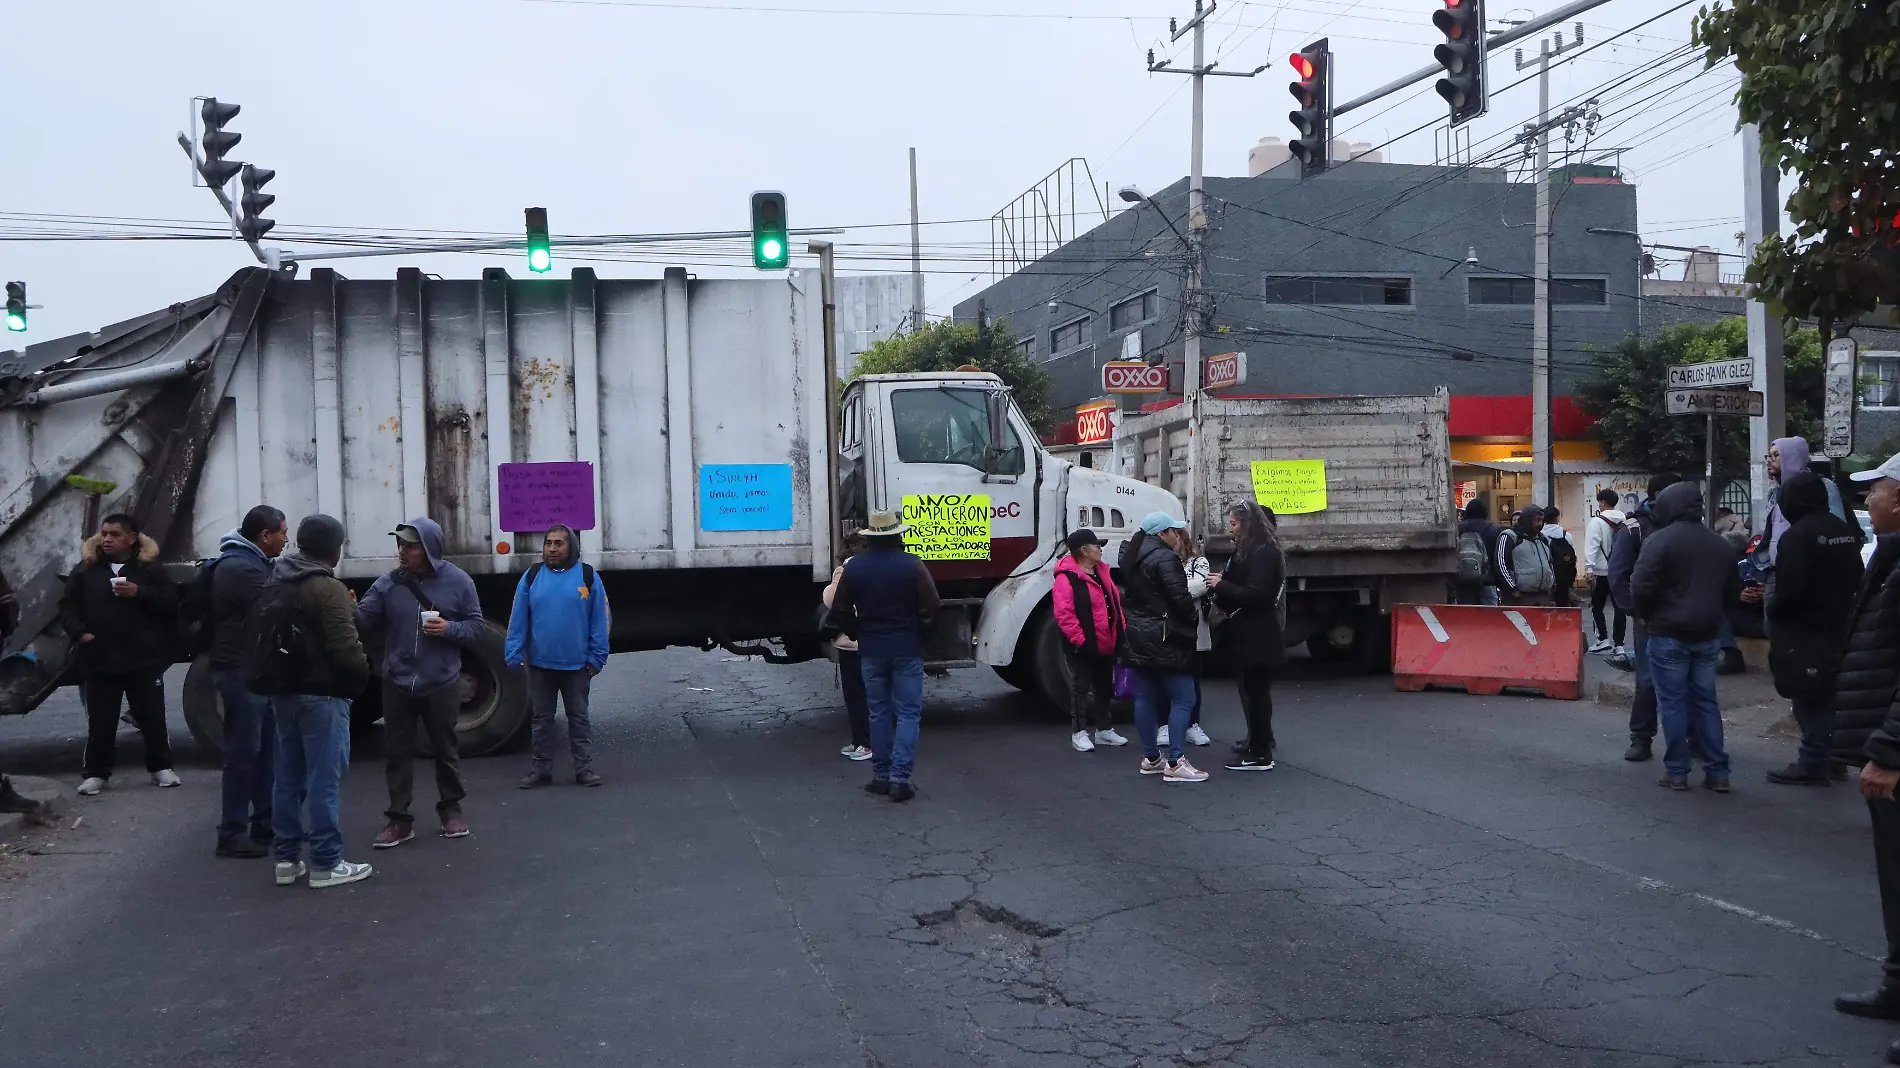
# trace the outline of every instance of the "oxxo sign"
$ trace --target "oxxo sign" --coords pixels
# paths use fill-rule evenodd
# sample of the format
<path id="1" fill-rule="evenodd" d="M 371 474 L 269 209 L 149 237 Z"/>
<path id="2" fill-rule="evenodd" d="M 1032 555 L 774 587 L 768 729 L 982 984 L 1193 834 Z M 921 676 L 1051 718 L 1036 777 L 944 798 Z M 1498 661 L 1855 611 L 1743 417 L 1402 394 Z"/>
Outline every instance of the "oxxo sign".
<path id="1" fill-rule="evenodd" d="M 1097 444 L 1111 439 L 1113 428 L 1111 416 L 1114 406 L 1111 402 L 1078 406 L 1076 413 L 1076 431 L 1078 444 Z"/>
<path id="2" fill-rule="evenodd" d="M 1102 368 L 1102 381 L 1104 392 L 1111 394 L 1158 394 L 1166 391 L 1168 379 L 1166 366 L 1124 361 L 1112 361 L 1104 364 Z"/>
<path id="3" fill-rule="evenodd" d="M 1242 352 L 1236 352 L 1209 356 L 1204 363 L 1202 388 L 1210 390 L 1226 388 L 1244 383 L 1246 379 L 1246 354 Z"/>

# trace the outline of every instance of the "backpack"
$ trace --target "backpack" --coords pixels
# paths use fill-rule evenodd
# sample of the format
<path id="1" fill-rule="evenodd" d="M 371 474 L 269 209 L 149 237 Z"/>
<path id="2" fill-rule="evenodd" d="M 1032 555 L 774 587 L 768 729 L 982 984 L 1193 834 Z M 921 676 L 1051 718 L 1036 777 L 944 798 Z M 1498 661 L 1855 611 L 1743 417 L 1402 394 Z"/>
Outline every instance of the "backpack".
<path id="1" fill-rule="evenodd" d="M 1567 587 L 1573 584 L 1577 573 L 1578 558 L 1569 537 L 1548 539 L 1550 560 L 1555 584 L 1560 587 Z"/>
<path id="2" fill-rule="evenodd" d="M 298 603 L 296 586 L 273 577 L 263 586 L 246 620 L 245 639 L 249 655 L 246 661 L 246 687 L 253 693 L 266 696 L 289 693 L 322 693 L 331 673 L 322 645 L 319 623 Z"/>
<path id="3" fill-rule="evenodd" d="M 214 608 L 213 577 L 221 556 L 199 561 L 195 566 L 192 578 L 179 590 L 178 624 L 178 648 L 186 658 L 194 658 L 210 651 L 215 639 L 216 627 Z"/>
<path id="4" fill-rule="evenodd" d="M 1482 533 L 1473 531 L 1459 534 L 1457 546 L 1457 581 L 1462 584 L 1476 585 L 1485 583 L 1489 571 L 1488 558 Z"/>
<path id="5" fill-rule="evenodd" d="M 532 640 L 532 598 L 524 600 L 524 654 L 529 651 Z M 526 572 L 523 581 L 527 589 L 531 589 L 535 579 L 545 566 L 545 562 L 537 562 Z M 596 574 L 592 566 L 582 561 L 581 567 L 586 588 L 591 592 L 594 587 Z M 855 638 L 856 620 L 852 617 L 848 627 L 841 625 L 833 636 L 840 632 L 849 632 Z M 821 605 L 820 620 L 820 630 L 825 630 L 829 608 Z M 419 587 L 413 589 L 420 602 L 422 596 Z"/>

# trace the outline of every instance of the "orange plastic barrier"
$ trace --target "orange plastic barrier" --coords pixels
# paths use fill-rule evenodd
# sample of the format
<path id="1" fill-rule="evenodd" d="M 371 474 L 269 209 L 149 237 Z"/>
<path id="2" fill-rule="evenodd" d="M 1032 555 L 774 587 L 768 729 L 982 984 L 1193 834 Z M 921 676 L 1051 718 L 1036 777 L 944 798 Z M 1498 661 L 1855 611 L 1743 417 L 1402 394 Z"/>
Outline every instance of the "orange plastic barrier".
<path id="1" fill-rule="evenodd" d="M 1582 609 L 1564 608 L 1402 604 L 1393 607 L 1393 677 L 1399 691 L 1419 691 L 1430 685 L 1460 686 L 1473 695 L 1497 695 L 1506 687 L 1532 689 L 1554 699 L 1577 700 L 1581 694 L 1584 650 Z"/>

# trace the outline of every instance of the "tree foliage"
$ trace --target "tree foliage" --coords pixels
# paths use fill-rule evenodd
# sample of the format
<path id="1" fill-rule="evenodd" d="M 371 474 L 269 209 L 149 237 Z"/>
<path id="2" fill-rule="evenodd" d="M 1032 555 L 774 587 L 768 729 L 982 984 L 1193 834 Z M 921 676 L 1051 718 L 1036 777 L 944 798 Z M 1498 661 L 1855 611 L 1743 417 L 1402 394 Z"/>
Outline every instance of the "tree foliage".
<path id="1" fill-rule="evenodd" d="M 1711 67 L 1732 58 L 1743 77 L 1736 98 L 1741 121 L 1759 124 L 1764 145 L 1799 182 L 1785 202 L 1793 236 L 1768 235 L 1756 250 L 1747 277 L 1775 313 L 1789 318 L 1852 321 L 1882 304 L 1890 320 L 1900 298 L 1900 112 L 1900 3 L 1860 0 L 1731 0 L 1700 11 L 1693 32 Z"/>
<path id="2" fill-rule="evenodd" d="M 944 321 L 929 323 L 920 329 L 879 342 L 859 356 L 853 375 L 925 372 L 951 372 L 967 364 L 996 375 L 1012 388 L 1016 403 L 1039 431 L 1046 432 L 1051 425 L 1048 375 L 1040 365 L 1021 351 L 1005 320 L 994 320 L 984 332 L 974 323 Z"/>
<path id="3" fill-rule="evenodd" d="M 1699 473 L 1703 469 L 1706 419 L 1666 414 L 1667 370 L 1672 365 L 1747 357 L 1746 321 L 1738 316 L 1711 324 L 1683 324 L 1665 328 L 1650 340 L 1631 335 L 1603 359 L 1598 379 L 1579 387 L 1576 399 L 1585 413 L 1597 420 L 1593 431 L 1612 460 L 1649 472 Z M 1815 441 L 1821 433 L 1823 404 L 1823 364 L 1818 332 L 1809 329 L 1788 332 L 1784 344 L 1787 433 Z M 1718 417 L 1717 460 L 1721 470 L 1733 475 L 1745 469 L 1748 459 L 1748 421 L 1734 417 Z"/>

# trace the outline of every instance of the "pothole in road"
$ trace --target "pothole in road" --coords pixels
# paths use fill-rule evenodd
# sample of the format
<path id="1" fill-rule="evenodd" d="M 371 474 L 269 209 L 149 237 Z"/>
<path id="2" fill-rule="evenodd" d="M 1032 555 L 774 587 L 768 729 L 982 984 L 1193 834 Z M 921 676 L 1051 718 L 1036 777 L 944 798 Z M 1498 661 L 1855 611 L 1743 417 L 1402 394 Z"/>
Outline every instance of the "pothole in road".
<path id="1" fill-rule="evenodd" d="M 917 916 L 919 927 L 931 933 L 942 947 L 973 958 L 982 963 L 999 966 L 1010 971 L 1025 971 L 1035 966 L 1040 955 L 1040 942 L 1061 934 L 1061 929 L 1029 920 L 1003 908 L 966 899 L 948 909 Z"/>

